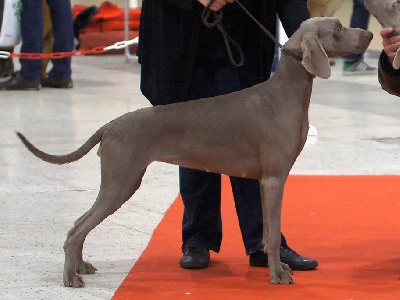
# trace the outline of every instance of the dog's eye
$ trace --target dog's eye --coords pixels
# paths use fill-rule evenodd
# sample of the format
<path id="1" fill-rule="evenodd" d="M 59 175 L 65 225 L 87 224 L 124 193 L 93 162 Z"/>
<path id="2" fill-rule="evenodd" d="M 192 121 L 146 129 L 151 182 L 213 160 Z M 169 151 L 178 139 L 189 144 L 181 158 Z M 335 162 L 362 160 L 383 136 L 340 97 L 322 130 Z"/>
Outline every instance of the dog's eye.
<path id="1" fill-rule="evenodd" d="M 342 26 L 338 26 L 336 29 L 337 33 L 340 33 L 342 30 Z"/>

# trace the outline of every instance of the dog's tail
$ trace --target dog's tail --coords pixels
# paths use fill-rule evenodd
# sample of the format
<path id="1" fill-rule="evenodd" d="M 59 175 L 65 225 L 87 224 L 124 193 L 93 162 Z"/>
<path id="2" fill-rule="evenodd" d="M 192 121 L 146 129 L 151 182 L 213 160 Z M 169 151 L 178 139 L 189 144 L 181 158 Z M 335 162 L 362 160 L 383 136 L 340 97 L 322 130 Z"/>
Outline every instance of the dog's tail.
<path id="1" fill-rule="evenodd" d="M 100 142 L 104 133 L 108 126 L 108 123 L 99 129 L 81 146 L 76 150 L 68 154 L 62 155 L 55 155 L 49 154 L 37 148 L 30 142 L 26 139 L 24 135 L 19 132 L 15 132 L 21 140 L 23 144 L 27 147 L 29 151 L 39 158 L 49 163 L 56 164 L 64 164 L 73 162 L 78 160 L 84 156 L 96 145 Z"/>

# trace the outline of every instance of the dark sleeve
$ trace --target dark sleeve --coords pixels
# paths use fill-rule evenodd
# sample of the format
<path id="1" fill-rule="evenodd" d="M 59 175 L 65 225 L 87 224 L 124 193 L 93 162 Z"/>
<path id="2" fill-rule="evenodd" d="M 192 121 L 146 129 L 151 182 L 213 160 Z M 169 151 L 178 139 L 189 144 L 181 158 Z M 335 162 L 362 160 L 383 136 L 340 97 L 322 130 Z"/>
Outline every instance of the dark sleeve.
<path id="1" fill-rule="evenodd" d="M 395 70 L 392 66 L 388 57 L 383 50 L 379 58 L 378 67 L 378 79 L 380 83 L 382 88 L 389 93 L 400 97 L 400 70 Z"/>
<path id="2" fill-rule="evenodd" d="M 277 10 L 279 18 L 286 33 L 289 38 L 299 27 L 302 22 L 306 20 L 310 17 L 308 9 L 306 0 L 278 0 L 278 8 Z"/>

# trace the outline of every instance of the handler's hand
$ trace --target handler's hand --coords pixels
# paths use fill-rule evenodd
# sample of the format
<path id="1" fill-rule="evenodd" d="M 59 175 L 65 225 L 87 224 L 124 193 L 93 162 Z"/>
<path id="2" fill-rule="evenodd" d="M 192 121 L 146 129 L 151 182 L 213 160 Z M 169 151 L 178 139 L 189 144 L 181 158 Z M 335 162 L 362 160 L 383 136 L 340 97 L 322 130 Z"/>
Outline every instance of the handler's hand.
<path id="1" fill-rule="evenodd" d="M 222 9 L 222 7 L 228 3 L 232 3 L 235 1 L 233 0 L 215 0 L 211 6 L 209 8 L 214 11 L 218 11 L 218 10 Z M 210 0 L 196 0 L 206 7 L 210 2 Z"/>
<path id="2" fill-rule="evenodd" d="M 400 36 L 395 36 L 389 37 L 392 32 L 393 32 L 393 28 L 389 27 L 387 28 L 383 28 L 380 32 L 381 37 L 382 35 L 382 43 L 384 52 L 386 53 L 389 58 L 390 62 L 393 63 L 394 58 L 396 54 L 396 53 L 400 47 Z"/>

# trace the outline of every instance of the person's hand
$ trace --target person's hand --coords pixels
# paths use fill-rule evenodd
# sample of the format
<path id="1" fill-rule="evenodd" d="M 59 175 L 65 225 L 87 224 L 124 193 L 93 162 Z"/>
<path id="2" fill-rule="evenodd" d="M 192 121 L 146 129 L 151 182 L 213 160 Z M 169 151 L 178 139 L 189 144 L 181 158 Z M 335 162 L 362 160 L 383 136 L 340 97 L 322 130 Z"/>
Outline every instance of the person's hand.
<path id="1" fill-rule="evenodd" d="M 223 6 L 227 4 L 228 3 L 232 3 L 235 1 L 233 0 L 214 0 L 214 1 L 209 8 L 214 11 L 217 11 L 223 8 Z M 196 0 L 206 7 L 212 1 L 210 0 Z"/>
<path id="2" fill-rule="evenodd" d="M 390 62 L 393 63 L 395 57 L 399 48 L 400 48 L 400 36 L 395 36 L 389 37 L 392 32 L 393 32 L 393 28 L 387 27 L 389 28 L 383 28 L 380 32 L 380 34 L 382 38 L 382 43 L 384 52 L 386 53 L 389 58 Z"/>

